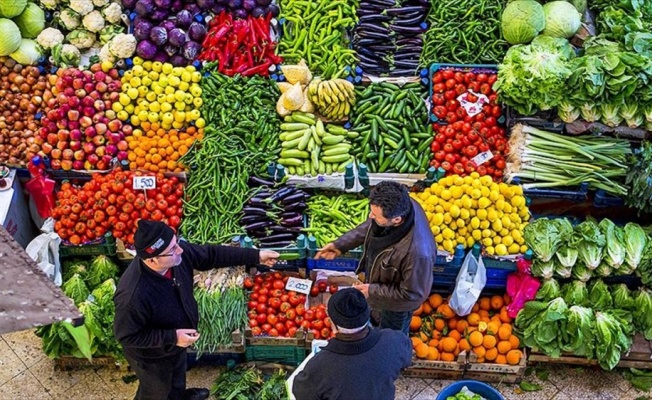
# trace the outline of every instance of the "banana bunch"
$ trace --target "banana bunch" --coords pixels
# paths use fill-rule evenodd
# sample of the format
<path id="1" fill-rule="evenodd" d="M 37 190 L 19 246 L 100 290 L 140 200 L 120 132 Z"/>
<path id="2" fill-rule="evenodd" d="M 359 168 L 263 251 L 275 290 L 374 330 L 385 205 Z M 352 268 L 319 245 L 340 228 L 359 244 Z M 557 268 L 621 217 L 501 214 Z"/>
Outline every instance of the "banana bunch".
<path id="1" fill-rule="evenodd" d="M 319 113 L 330 120 L 337 121 L 341 121 L 348 117 L 352 107 L 355 103 L 355 98 L 354 87 L 352 83 L 344 79 L 321 80 L 320 77 L 312 80 L 308 86 L 307 94 Z"/>
<path id="2" fill-rule="evenodd" d="M 294 112 L 284 118 L 284 122 L 281 126 L 280 138 L 282 145 L 280 156 L 277 162 L 286 167 L 290 175 L 308 175 L 315 176 L 322 174 L 343 173 L 346 166 L 355 159 L 350 153 L 352 145 L 348 139 L 354 139 L 360 135 L 356 132 L 346 130 L 340 126 L 329 124 L 325 125 L 312 113 Z"/>

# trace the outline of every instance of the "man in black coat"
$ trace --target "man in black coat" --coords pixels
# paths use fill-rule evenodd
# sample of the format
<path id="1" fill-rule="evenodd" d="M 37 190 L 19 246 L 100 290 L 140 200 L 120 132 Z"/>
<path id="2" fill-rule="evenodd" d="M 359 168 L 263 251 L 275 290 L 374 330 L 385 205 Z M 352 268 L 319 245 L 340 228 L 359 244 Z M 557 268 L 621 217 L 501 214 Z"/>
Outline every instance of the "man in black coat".
<path id="1" fill-rule="evenodd" d="M 395 381 L 399 376 L 401 369 L 408 367 L 411 362 L 412 347 L 410 339 L 398 330 L 370 328 L 369 323 L 370 311 L 364 296 L 358 289 L 342 289 L 334 294 L 328 301 L 328 314 L 332 322 L 333 330 L 336 334 L 323 349 L 307 362 L 304 369 L 295 376 L 292 391 L 297 400 L 337 400 L 360 399 L 393 400 L 395 396 Z"/>
<path id="2" fill-rule="evenodd" d="M 137 255 L 120 279 L 114 298 L 116 308 L 114 330 L 117 339 L 123 346 L 126 358 L 139 379 L 139 385 L 136 400 L 202 400 L 209 397 L 208 389 L 186 389 L 186 349 L 200 338 L 197 329 L 199 318 L 198 307 L 193 295 L 193 269 L 201 270 L 259 263 L 272 266 L 280 255 L 272 251 L 209 245 L 203 246 L 194 245 L 178 240 L 172 229 L 162 222 L 141 220 L 134 237 Z"/>

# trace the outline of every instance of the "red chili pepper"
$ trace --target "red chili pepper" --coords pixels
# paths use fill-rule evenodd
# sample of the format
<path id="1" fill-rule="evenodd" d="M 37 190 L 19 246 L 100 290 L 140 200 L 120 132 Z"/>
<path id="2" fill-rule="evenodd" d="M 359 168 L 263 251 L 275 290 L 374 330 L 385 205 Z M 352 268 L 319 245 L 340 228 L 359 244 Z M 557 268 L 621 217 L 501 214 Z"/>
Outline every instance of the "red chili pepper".
<path id="1" fill-rule="evenodd" d="M 243 76 L 249 76 L 257 74 L 267 76 L 269 71 L 268 70 L 271 65 L 273 65 L 269 61 L 265 63 L 252 68 L 247 69 L 241 72 L 242 77 Z"/>
<path id="2" fill-rule="evenodd" d="M 247 67 L 250 68 L 254 67 L 254 62 L 251 50 L 251 48 L 246 48 L 245 51 L 247 62 Z"/>

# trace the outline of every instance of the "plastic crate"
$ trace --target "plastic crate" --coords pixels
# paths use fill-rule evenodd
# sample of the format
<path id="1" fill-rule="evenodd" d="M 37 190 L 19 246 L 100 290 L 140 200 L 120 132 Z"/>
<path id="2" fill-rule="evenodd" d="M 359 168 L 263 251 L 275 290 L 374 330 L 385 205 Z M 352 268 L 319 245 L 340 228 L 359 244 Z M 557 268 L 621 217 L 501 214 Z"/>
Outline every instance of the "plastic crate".
<path id="1" fill-rule="evenodd" d="M 429 80 L 429 101 L 430 105 L 433 94 L 433 84 L 432 80 L 434 73 L 442 69 L 451 70 L 458 72 L 465 72 L 496 74 L 498 73 L 498 66 L 494 64 L 455 64 L 435 63 L 430 66 L 428 78 Z M 430 108 L 430 118 L 431 122 L 444 125 L 448 122 L 441 121 L 432 113 L 433 107 Z M 497 121 L 501 124 L 505 122 L 505 116 L 501 116 Z"/>
<path id="2" fill-rule="evenodd" d="M 505 289 L 508 275 L 517 271 L 515 259 L 514 261 L 489 257 L 484 257 L 482 259 L 486 269 L 487 282 L 486 283 L 485 288 L 490 289 Z"/>
<path id="3" fill-rule="evenodd" d="M 358 266 L 363 253 L 361 247 L 348 252 L 337 258 L 332 260 L 318 259 L 314 258 L 318 250 L 316 249 L 308 249 L 308 258 L 306 259 L 307 271 L 308 273 L 315 269 L 320 269 L 343 272 L 354 272 Z"/>
<path id="4" fill-rule="evenodd" d="M 293 246 L 282 248 L 271 248 L 265 247 L 266 250 L 272 250 L 278 252 L 282 256 L 295 255 L 299 258 L 284 260 L 280 259 L 271 269 L 280 270 L 297 271 L 306 267 L 306 252 L 305 235 L 299 235 L 296 240 L 297 246 Z M 240 245 L 244 248 L 253 248 L 253 241 L 248 237 L 243 237 Z"/>
<path id="5" fill-rule="evenodd" d="M 97 243 L 78 245 L 79 246 L 63 244 L 59 246 L 59 253 L 60 257 L 87 256 L 94 256 L 101 255 L 116 256 L 116 242 L 111 232 L 107 232 L 103 238 Z"/>
<path id="6" fill-rule="evenodd" d="M 575 202 L 585 202 L 588 198 L 588 183 L 584 181 L 579 187 L 573 188 L 547 189 L 524 189 L 524 195 L 531 199 L 541 198 L 569 200 Z M 511 182 L 516 185 L 522 184 L 521 183 L 520 179 L 516 178 Z"/>
<path id="7" fill-rule="evenodd" d="M 305 347 L 285 346 L 247 346 L 245 349 L 245 357 L 248 362 L 255 361 L 260 361 L 270 363 L 277 363 L 286 365 L 297 366 L 307 357 L 307 351 Z"/>
<path id="8" fill-rule="evenodd" d="M 197 365 L 220 366 L 228 365 L 232 363 L 235 365 L 240 364 L 245 362 L 245 353 L 215 353 L 203 354 L 199 357 L 197 357 L 197 353 L 190 349 L 187 353 L 187 368 L 189 369 Z"/>
<path id="9" fill-rule="evenodd" d="M 554 110 L 550 111 L 545 111 L 539 112 L 532 116 L 523 116 L 518 114 L 513 108 L 508 106 L 506 113 L 506 124 L 508 128 L 510 128 L 517 124 L 523 124 L 547 131 L 551 132 L 560 133 L 564 132 L 566 124 L 559 119 L 556 112 Z"/>
<path id="10" fill-rule="evenodd" d="M 91 172 L 68 170 L 70 171 L 63 170 L 47 169 L 46 172 L 53 180 L 58 181 L 62 181 L 66 180 L 76 182 L 86 182 L 91 180 L 92 176 Z"/>
<path id="11" fill-rule="evenodd" d="M 593 201 L 593 205 L 597 208 L 619 207 L 624 205 L 624 201 L 622 198 L 610 195 L 600 188 L 596 193 Z"/>

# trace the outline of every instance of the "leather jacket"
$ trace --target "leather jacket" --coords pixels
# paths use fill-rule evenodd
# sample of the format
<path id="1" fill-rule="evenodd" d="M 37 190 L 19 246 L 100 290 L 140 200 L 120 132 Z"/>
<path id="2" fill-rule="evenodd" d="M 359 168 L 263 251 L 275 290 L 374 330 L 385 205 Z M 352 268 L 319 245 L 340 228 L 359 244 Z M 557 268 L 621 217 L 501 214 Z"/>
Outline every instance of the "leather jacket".
<path id="1" fill-rule="evenodd" d="M 355 273 L 365 272 L 366 282 L 370 284 L 368 302 L 373 309 L 399 312 L 412 311 L 416 310 L 430 294 L 437 251 L 435 242 L 426 216 L 421 206 L 416 201 L 411 200 L 415 212 L 414 225 L 410 231 L 396 243 L 380 251 L 371 265 L 367 266 L 366 271 L 361 271 L 365 266 L 365 257 L 364 253 Z M 370 239 L 371 219 L 365 222 L 342 236 L 334 242 L 335 247 L 343 253 L 362 245 L 366 245 Z"/>

